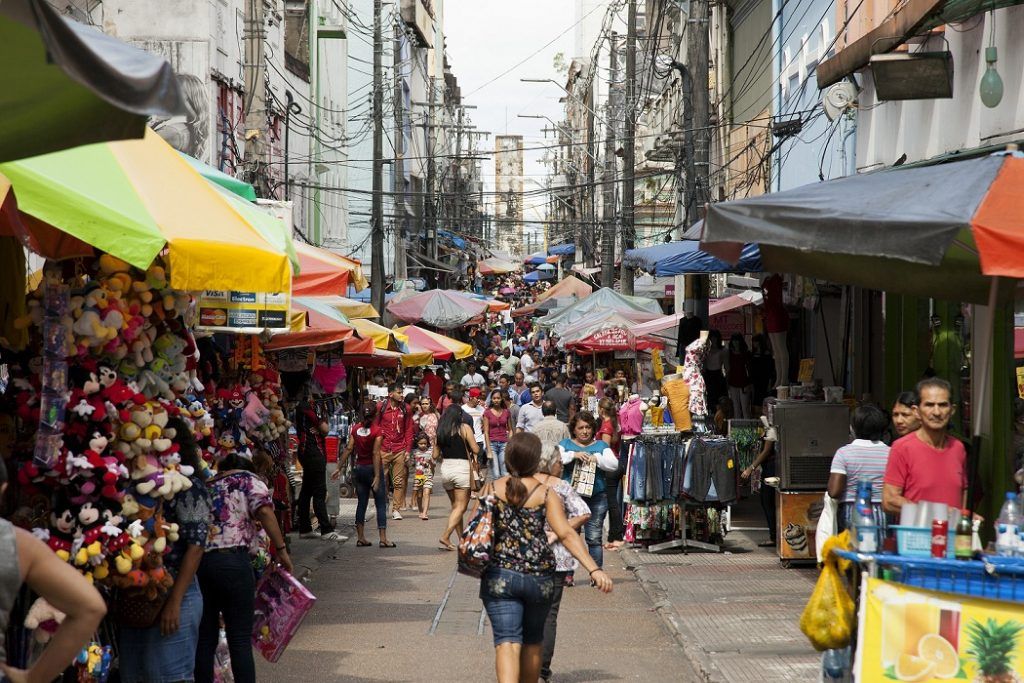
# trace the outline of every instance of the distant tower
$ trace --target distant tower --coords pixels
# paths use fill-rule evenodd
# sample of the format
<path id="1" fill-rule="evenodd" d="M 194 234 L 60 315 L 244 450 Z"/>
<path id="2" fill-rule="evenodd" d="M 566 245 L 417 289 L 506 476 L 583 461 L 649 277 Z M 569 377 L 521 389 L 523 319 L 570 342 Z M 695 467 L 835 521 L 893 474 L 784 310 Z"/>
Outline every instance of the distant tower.
<path id="1" fill-rule="evenodd" d="M 510 254 L 524 255 L 523 196 L 523 137 L 519 135 L 497 135 L 495 139 L 495 235 L 494 246 Z"/>

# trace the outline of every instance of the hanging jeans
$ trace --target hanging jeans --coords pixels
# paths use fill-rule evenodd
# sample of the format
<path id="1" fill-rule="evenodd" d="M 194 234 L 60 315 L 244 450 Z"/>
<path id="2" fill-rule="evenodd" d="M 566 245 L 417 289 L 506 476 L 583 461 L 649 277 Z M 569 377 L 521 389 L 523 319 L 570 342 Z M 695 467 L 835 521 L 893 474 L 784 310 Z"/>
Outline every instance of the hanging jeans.
<path id="1" fill-rule="evenodd" d="M 310 503 L 318 521 L 320 534 L 327 534 L 334 530 L 328 514 L 326 502 L 327 495 L 326 472 L 327 465 L 325 456 L 318 451 L 307 450 L 299 456 L 299 461 L 302 467 L 303 473 L 302 484 L 297 502 L 298 516 L 298 529 L 300 534 L 312 531 L 312 526 L 310 516 Z"/>
<path id="2" fill-rule="evenodd" d="M 608 517 L 609 523 L 608 542 L 614 542 L 622 541 L 624 537 L 624 524 L 623 493 L 622 480 L 628 464 L 630 441 L 622 440 L 619 446 L 618 459 L 618 468 L 614 471 L 604 473 L 608 506 Z"/>
<path id="3" fill-rule="evenodd" d="M 589 553 L 599 567 L 603 566 L 603 545 L 602 541 L 603 529 L 608 510 L 608 500 L 606 492 L 602 491 L 590 497 L 583 497 L 584 502 L 589 506 L 591 516 L 584 526 L 584 534 Z"/>

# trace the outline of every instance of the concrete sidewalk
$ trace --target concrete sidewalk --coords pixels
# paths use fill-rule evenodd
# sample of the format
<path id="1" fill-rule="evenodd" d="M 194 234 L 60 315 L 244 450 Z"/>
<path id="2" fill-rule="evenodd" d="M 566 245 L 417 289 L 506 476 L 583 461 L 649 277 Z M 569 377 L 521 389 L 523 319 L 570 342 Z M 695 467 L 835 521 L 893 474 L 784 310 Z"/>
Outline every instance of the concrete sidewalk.
<path id="1" fill-rule="evenodd" d="M 763 532 L 752 538 L 745 533 L 735 531 L 728 536 L 725 546 L 727 552 L 716 554 L 702 552 L 653 554 L 641 549 L 624 550 L 620 553 L 625 564 L 635 572 L 641 586 L 671 630 L 703 680 L 718 683 L 818 681 L 821 656 L 815 652 L 799 629 L 799 618 L 818 576 L 814 568 L 783 568 L 772 549 L 757 548 L 755 540 L 763 539 Z"/>

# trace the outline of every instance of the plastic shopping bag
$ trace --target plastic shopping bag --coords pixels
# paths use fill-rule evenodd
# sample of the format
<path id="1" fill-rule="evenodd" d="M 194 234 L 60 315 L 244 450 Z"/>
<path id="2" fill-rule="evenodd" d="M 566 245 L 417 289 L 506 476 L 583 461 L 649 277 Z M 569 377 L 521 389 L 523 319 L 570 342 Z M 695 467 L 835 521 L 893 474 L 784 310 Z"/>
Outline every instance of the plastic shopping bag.
<path id="1" fill-rule="evenodd" d="M 854 602 L 846 589 L 839 564 L 839 558 L 831 551 L 835 548 L 847 548 L 849 543 L 849 531 L 827 540 L 824 549 L 824 564 L 811 596 L 802 614 L 800 621 L 800 628 L 816 650 L 821 651 L 846 647 L 850 642 L 854 626 L 855 612 Z"/>
<path id="2" fill-rule="evenodd" d="M 815 538 L 817 559 L 820 564 L 824 561 L 824 548 L 826 541 L 837 533 L 837 515 L 838 501 L 834 499 L 826 492 L 824 495 L 824 505 L 817 524 Z"/>

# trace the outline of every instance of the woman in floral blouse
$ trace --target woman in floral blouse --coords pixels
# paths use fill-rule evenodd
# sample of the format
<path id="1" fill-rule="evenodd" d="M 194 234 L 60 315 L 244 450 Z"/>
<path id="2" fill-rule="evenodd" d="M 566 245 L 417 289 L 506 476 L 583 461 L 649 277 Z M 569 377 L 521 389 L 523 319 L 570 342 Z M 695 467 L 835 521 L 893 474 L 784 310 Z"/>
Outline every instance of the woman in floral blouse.
<path id="1" fill-rule="evenodd" d="M 266 484 L 254 473 L 251 461 L 233 452 L 218 463 L 218 474 L 208 482 L 212 509 L 209 538 L 197 575 L 204 599 L 197 649 L 195 679 L 197 683 L 212 683 L 214 679 L 214 657 L 217 646 L 220 620 L 223 616 L 235 683 L 255 683 L 255 666 L 252 653 L 251 638 L 253 626 L 256 580 L 249 557 L 249 550 L 262 525 L 277 550 L 277 560 L 288 572 L 292 571 L 292 564 L 274 513 L 272 496 Z"/>

